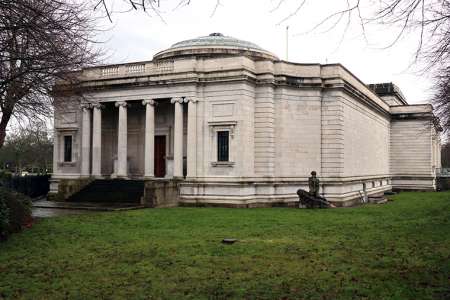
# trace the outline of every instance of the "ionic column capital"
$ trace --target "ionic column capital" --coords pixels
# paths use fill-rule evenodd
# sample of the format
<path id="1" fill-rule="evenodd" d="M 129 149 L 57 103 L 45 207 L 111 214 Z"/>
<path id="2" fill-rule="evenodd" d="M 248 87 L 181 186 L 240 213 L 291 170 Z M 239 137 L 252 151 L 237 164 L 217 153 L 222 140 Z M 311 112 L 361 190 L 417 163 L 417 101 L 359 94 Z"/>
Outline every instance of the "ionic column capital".
<path id="1" fill-rule="evenodd" d="M 83 110 L 87 110 L 92 108 L 92 104 L 88 103 L 84 103 L 80 104 L 81 109 Z"/>
<path id="2" fill-rule="evenodd" d="M 95 104 L 91 104 L 90 107 L 98 109 L 103 109 L 104 107 L 105 106 L 100 103 L 93 103 Z"/>
<path id="3" fill-rule="evenodd" d="M 125 107 L 126 109 L 127 105 L 127 102 L 125 101 L 117 101 L 116 103 L 115 101 L 115 106 L 118 107 Z"/>
<path id="4" fill-rule="evenodd" d="M 156 104 L 156 102 L 154 100 L 150 99 L 146 100 L 143 100 L 142 103 L 144 106 L 148 105 L 155 106 Z"/>
<path id="5" fill-rule="evenodd" d="M 197 98 L 193 97 L 184 97 L 184 102 L 186 103 L 190 103 L 188 102 L 194 103 L 194 104 L 198 102 Z"/>
<path id="6" fill-rule="evenodd" d="M 175 97 L 171 99 L 171 103 L 173 104 L 178 103 L 182 104 L 184 102 L 184 98 L 182 97 Z"/>

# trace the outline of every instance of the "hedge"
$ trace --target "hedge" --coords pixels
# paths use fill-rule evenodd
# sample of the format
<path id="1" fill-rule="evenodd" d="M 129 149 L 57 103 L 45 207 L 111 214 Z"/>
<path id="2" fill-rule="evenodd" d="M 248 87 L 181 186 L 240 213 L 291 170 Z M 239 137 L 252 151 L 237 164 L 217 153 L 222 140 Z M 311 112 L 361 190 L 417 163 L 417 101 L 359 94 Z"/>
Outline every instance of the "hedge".
<path id="1" fill-rule="evenodd" d="M 32 220 L 31 213 L 31 209 L 32 205 L 31 200 L 28 196 L 12 191 L 6 188 L 0 187 L 0 240 L 4 240 L 12 233 L 19 232 L 23 227 L 31 225 Z"/>

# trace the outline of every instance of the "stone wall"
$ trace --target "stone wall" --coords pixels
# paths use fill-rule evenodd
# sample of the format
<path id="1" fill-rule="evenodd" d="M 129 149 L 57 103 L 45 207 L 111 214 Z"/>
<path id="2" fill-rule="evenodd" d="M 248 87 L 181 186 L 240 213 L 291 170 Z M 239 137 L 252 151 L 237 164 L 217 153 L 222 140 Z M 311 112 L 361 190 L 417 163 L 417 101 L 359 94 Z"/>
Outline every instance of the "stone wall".
<path id="1" fill-rule="evenodd" d="M 145 181 L 144 194 L 142 200 L 142 204 L 147 207 L 157 208 L 167 207 L 171 207 L 178 206 L 179 200 L 179 191 L 178 186 L 179 182 L 175 180 L 156 180 L 154 181 Z"/>
<path id="2" fill-rule="evenodd" d="M 228 177 L 253 176 L 254 170 L 254 86 L 245 82 L 236 82 L 238 83 L 218 84 L 209 84 L 202 89 L 202 93 L 203 97 L 199 101 L 198 105 L 204 106 L 197 113 L 202 122 L 202 131 L 198 132 L 197 136 L 202 136 L 201 144 L 198 144 L 197 151 L 202 152 L 201 159 L 196 161 L 204 168 L 197 173 L 205 177 Z M 217 131 L 225 130 L 230 132 L 229 163 L 217 163 Z"/>
<path id="3" fill-rule="evenodd" d="M 360 102 L 351 96 L 343 95 L 340 99 L 343 111 L 343 146 L 343 171 L 342 176 L 346 177 L 373 176 L 384 176 L 388 177 L 390 175 L 389 166 L 390 121 L 387 114 L 383 115 L 373 110 Z"/>
<path id="4" fill-rule="evenodd" d="M 254 131 L 254 161 L 255 175 L 266 176 L 273 176 L 276 168 L 276 132 L 275 132 L 278 110 L 275 109 L 276 105 L 275 102 L 279 103 L 280 99 L 275 99 L 274 87 L 271 85 L 266 85 L 262 86 L 257 86 L 256 89 L 254 104 L 255 105 L 254 122 L 255 126 Z"/>
<path id="5" fill-rule="evenodd" d="M 414 189 L 412 190 L 426 189 L 435 190 L 435 175 L 433 171 L 432 132 L 431 120 L 411 119 L 405 119 L 403 120 L 392 120 L 391 125 L 391 155 L 390 160 L 392 177 L 392 184 L 394 189 Z"/>
<path id="6" fill-rule="evenodd" d="M 75 178 L 80 175 L 81 157 L 81 116 L 80 99 L 76 97 L 67 96 L 65 97 L 57 97 L 54 102 L 54 107 L 55 111 L 54 115 L 55 137 L 54 149 L 53 166 L 54 174 L 61 174 L 66 177 L 71 177 Z M 64 162 L 64 136 L 72 136 L 72 162 Z"/>
<path id="7" fill-rule="evenodd" d="M 64 201 L 74 194 L 81 190 L 94 180 L 90 178 L 86 178 L 82 179 L 80 178 L 78 179 L 66 179 L 50 180 L 50 191 L 48 195 L 48 200 L 57 201 Z"/>
<path id="8" fill-rule="evenodd" d="M 341 177 L 343 173 L 344 153 L 344 113 L 342 101 L 340 101 L 340 93 L 335 91 L 325 91 L 322 96 L 321 117 L 320 115 L 321 123 L 321 129 L 320 133 L 321 137 L 321 172 L 317 175 L 324 177 Z"/>
<path id="9" fill-rule="evenodd" d="M 307 178 L 312 170 L 316 170 L 321 177 L 321 96 L 319 90 L 314 90 L 298 89 L 287 87 L 276 88 L 275 95 L 276 118 L 275 141 L 276 154 L 275 159 L 275 177 L 293 177 L 299 179 L 303 179 Z"/>
<path id="10" fill-rule="evenodd" d="M 291 206 L 298 202 L 298 198 L 296 191 L 300 188 L 307 189 L 307 181 L 293 181 L 287 180 L 283 182 L 278 180 L 270 181 L 264 181 L 262 178 L 260 181 L 238 180 L 221 181 L 208 179 L 210 180 L 200 182 L 196 181 L 186 181 L 180 184 L 180 205 L 205 206 L 247 207 L 258 207 L 285 206 Z"/>

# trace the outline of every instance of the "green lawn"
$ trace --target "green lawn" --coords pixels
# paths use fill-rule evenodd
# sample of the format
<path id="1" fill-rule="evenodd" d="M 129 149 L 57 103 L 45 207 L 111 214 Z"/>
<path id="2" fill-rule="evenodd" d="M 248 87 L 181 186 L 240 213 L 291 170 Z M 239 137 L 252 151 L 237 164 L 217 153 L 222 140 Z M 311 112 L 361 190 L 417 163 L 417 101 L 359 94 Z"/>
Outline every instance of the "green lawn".
<path id="1" fill-rule="evenodd" d="M 450 299 L 450 192 L 440 193 L 401 193 L 386 205 L 367 205 L 362 207 L 324 210 L 305 210 L 282 208 L 259 209 L 191 208 L 158 209 L 68 216 L 41 220 L 32 228 L 14 236 L 0 247 L 0 298 L 10 299 L 124 299 L 237 298 L 260 299 Z M 224 245 L 219 242 L 226 237 L 236 238 L 240 241 L 233 245 Z"/>

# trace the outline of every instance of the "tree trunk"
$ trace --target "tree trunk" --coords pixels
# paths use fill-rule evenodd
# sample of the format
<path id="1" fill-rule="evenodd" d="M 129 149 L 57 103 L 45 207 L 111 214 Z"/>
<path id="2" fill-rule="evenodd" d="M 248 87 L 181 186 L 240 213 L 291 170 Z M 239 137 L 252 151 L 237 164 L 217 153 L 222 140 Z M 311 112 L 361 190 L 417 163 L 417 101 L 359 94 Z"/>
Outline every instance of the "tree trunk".
<path id="1" fill-rule="evenodd" d="M 4 144 L 6 136 L 6 124 L 3 124 L 3 122 L 0 122 L 0 148 L 2 148 Z"/>
<path id="2" fill-rule="evenodd" d="M 3 146 L 5 141 L 6 135 L 6 129 L 12 113 L 5 110 L 3 110 L 3 114 L 1 118 L 0 125 L 0 150 Z"/>

